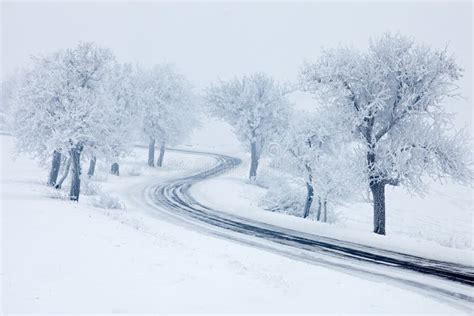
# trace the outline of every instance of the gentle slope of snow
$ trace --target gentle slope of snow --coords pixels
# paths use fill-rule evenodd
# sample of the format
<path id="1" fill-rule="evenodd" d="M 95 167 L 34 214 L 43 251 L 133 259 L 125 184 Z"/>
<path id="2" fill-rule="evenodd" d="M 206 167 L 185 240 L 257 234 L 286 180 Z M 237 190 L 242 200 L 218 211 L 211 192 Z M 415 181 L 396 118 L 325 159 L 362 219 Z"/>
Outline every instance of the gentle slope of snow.
<path id="1" fill-rule="evenodd" d="M 116 178 L 109 176 L 106 182 L 101 182 L 102 190 L 116 194 L 125 204 L 125 210 L 105 210 L 91 206 L 95 196 L 82 196 L 79 204 L 60 199 L 50 198 L 56 196 L 44 185 L 46 173 L 28 159 L 11 160 L 12 138 L 2 136 L 1 196 L 2 210 L 2 313 L 40 313 L 191 312 L 338 312 L 353 313 L 382 312 L 439 313 L 454 314 L 458 311 L 445 304 L 411 291 L 378 281 L 368 280 L 300 262 L 231 242 L 200 234 L 166 222 L 145 212 L 141 192 L 148 184 L 187 172 L 207 164 L 209 160 L 196 161 L 189 166 L 183 161 L 191 157 L 168 152 L 166 163 L 173 166 L 162 172 L 144 168 L 141 176 L 127 176 L 127 169 L 137 167 L 122 163 L 123 176 Z M 146 151 L 137 149 L 136 164 L 140 164 Z"/>

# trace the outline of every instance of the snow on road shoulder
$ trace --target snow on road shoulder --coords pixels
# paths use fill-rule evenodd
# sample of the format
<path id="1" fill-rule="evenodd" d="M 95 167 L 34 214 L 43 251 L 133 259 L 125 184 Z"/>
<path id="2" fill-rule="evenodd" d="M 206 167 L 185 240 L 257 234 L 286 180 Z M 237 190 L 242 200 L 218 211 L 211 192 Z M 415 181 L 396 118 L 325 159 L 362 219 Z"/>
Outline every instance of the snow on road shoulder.
<path id="1" fill-rule="evenodd" d="M 459 311 L 447 305 L 422 295 L 381 282 L 375 282 L 299 262 L 280 256 L 193 232 L 150 216 L 143 212 L 140 194 L 143 187 L 160 177 L 164 179 L 179 175 L 182 171 L 158 172 L 154 175 L 151 171 L 139 176 L 108 177 L 107 182 L 101 182 L 104 190 L 111 191 L 125 201 L 125 210 L 103 210 L 92 206 L 92 196 L 82 196 L 80 204 L 52 198 L 44 184 L 45 173 L 30 160 L 23 158 L 11 161 L 11 138 L 2 137 L 1 201 L 2 205 L 2 313 L 129 313 L 152 312 L 332 312 L 352 313 L 383 312 L 438 313 L 453 314 Z M 169 153 L 170 158 L 178 160 L 173 154 Z"/>
<path id="2" fill-rule="evenodd" d="M 259 202 L 266 193 L 265 189 L 249 183 L 246 179 L 248 164 L 245 163 L 230 173 L 195 184 L 190 190 L 192 196 L 200 203 L 217 210 L 231 213 L 270 224 L 301 232 L 329 237 L 419 256 L 469 265 L 474 265 L 474 252 L 472 248 L 474 211 L 472 207 L 472 198 L 469 193 L 473 189 L 453 185 L 437 186 L 424 198 L 409 196 L 402 191 L 389 189 L 387 193 L 387 236 L 380 236 L 372 233 L 371 218 L 371 205 L 367 203 L 355 203 L 337 209 L 338 217 L 338 222 L 331 224 L 322 223 L 294 216 L 268 211 L 259 206 Z M 244 162 L 248 159 L 245 155 L 241 155 Z"/>

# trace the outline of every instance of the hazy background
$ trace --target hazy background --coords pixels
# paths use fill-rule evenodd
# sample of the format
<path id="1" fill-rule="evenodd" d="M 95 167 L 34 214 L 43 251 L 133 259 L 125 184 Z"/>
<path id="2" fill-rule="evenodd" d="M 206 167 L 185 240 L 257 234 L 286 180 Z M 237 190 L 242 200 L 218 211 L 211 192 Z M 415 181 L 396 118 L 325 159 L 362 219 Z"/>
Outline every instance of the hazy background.
<path id="1" fill-rule="evenodd" d="M 458 2 L 424 2 L 415 3 L 401 2 L 313 2 L 309 3 L 269 2 L 252 3 L 182 2 L 175 3 L 157 2 L 129 3 L 121 2 L 84 2 L 80 3 L 52 2 L 20 3 L 2 2 L 2 78 L 27 63 L 31 54 L 46 53 L 56 49 L 74 46 L 80 41 L 93 41 L 112 49 L 120 61 L 137 63 L 148 66 L 165 61 L 175 63 L 199 89 L 216 79 L 262 71 L 269 73 L 279 80 L 295 80 L 299 67 L 304 60 L 317 58 L 321 48 L 342 44 L 364 49 L 368 46 L 369 39 L 387 31 L 400 32 L 437 48 L 443 48 L 447 45 L 465 71 L 465 77 L 460 81 L 461 93 L 466 98 L 450 101 L 452 111 L 458 113 L 456 121 L 457 125 L 472 124 L 472 5 L 470 1 Z"/>

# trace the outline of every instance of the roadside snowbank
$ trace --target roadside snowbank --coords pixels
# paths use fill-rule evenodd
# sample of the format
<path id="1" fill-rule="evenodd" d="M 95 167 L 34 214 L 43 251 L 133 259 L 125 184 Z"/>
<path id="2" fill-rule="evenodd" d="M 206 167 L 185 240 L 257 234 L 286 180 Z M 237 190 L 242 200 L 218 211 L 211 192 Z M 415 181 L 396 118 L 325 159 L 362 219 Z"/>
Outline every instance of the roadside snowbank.
<path id="1" fill-rule="evenodd" d="M 450 184 L 444 186 L 433 184 L 432 190 L 424 198 L 407 195 L 402 189 L 387 188 L 387 236 L 380 236 L 372 233 L 372 212 L 371 205 L 367 203 L 356 203 L 335 209 L 339 221 L 331 225 L 289 215 L 267 211 L 259 206 L 259 202 L 266 193 L 266 189 L 251 184 L 246 180 L 248 164 L 244 163 L 240 167 L 228 174 L 196 184 L 191 189 L 192 196 L 202 204 L 218 210 L 235 214 L 274 225 L 307 233 L 325 236 L 420 256 L 470 265 L 474 265 L 474 252 L 472 247 L 474 210 L 472 206 L 472 188 Z M 243 160 L 247 161 L 246 156 L 242 155 Z"/>

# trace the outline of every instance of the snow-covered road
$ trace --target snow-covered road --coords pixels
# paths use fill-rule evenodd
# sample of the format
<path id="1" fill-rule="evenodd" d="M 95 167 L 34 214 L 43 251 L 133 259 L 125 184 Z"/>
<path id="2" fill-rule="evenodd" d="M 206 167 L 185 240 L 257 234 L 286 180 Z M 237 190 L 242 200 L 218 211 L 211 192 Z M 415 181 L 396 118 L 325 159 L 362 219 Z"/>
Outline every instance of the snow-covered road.
<path id="1" fill-rule="evenodd" d="M 472 311 L 474 304 L 473 290 L 474 280 L 474 267 L 433 260 L 335 239 L 303 233 L 223 212 L 213 209 L 201 204 L 190 195 L 189 190 L 193 184 L 221 174 L 236 167 L 240 163 L 240 159 L 218 154 L 180 150 L 179 152 L 188 154 L 214 157 L 217 162 L 215 166 L 192 175 L 147 186 L 143 196 L 155 215 L 199 231 L 256 247 L 310 263 L 327 267 L 366 278 L 374 278 L 412 289 L 448 302 L 460 308 Z"/>

